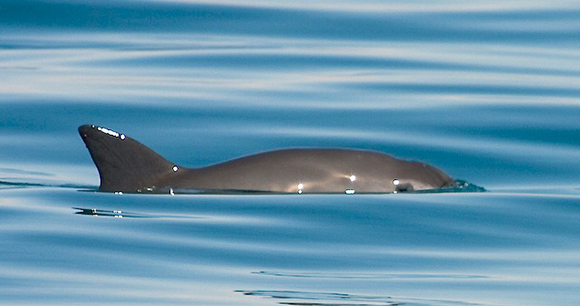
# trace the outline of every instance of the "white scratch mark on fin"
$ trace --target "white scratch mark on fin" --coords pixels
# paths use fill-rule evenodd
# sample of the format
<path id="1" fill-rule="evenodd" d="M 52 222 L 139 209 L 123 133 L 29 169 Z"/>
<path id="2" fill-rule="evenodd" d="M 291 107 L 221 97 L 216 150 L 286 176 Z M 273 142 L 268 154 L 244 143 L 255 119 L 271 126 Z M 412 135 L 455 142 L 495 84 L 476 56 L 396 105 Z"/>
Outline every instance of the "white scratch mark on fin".
<path id="1" fill-rule="evenodd" d="M 125 135 L 122 135 L 112 130 L 102 127 L 97 127 L 97 130 L 103 133 L 114 137 L 121 138 L 122 140 L 125 139 Z"/>

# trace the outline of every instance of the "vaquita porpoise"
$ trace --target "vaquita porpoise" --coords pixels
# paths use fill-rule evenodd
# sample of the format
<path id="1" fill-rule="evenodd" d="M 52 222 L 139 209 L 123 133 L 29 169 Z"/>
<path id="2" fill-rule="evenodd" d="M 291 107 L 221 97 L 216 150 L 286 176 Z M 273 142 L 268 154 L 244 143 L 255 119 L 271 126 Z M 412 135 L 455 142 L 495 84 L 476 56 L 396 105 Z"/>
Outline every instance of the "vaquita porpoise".
<path id="1" fill-rule="evenodd" d="M 181 190 L 202 190 L 208 192 L 253 192 L 298 194 L 319 193 L 392 193 L 410 191 L 433 190 L 452 187 L 456 181 L 441 170 L 422 162 L 402 160 L 385 154 L 369 151 L 345 149 L 286 149 L 256 154 L 235 159 L 201 168 L 188 168 L 170 162 L 139 142 L 113 130 L 93 125 L 81 125 L 78 130 L 87 147 L 100 175 L 100 191 L 113 192 L 146 193 L 170 193 Z"/>

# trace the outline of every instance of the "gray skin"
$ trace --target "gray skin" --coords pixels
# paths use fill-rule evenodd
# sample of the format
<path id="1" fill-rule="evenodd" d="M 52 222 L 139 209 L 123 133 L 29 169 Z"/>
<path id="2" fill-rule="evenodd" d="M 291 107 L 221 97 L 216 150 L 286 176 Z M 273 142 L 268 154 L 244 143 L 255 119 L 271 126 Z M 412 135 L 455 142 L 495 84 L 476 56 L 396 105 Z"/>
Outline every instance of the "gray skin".
<path id="1" fill-rule="evenodd" d="M 455 180 L 439 169 L 421 162 L 401 160 L 378 152 L 342 149 L 289 149 L 267 152 L 240 158 L 201 168 L 186 168 L 175 164 L 165 159 L 142 144 L 124 135 L 105 128 L 93 125 L 84 125 L 79 127 L 79 132 L 88 149 L 99 172 L 101 182 L 99 190 L 110 192 L 145 192 L 162 193 L 183 190 L 201 190 L 218 193 L 227 191 L 285 193 L 386 193 L 445 188 L 454 184 Z"/>

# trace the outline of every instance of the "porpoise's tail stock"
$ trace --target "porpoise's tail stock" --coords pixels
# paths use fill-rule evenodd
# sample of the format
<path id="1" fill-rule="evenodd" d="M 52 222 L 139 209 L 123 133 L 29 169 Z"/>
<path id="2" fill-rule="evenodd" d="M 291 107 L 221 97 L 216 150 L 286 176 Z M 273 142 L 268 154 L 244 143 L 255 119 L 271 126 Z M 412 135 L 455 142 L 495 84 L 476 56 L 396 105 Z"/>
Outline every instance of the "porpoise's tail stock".
<path id="1" fill-rule="evenodd" d="M 78 130 L 81 137 L 85 143 L 98 170 L 101 182 L 99 190 L 111 192 L 125 190 L 136 190 L 148 186 L 154 186 L 158 178 L 176 171 L 179 167 L 159 155 L 144 145 L 133 139 L 109 129 L 93 125 L 81 125 Z"/>

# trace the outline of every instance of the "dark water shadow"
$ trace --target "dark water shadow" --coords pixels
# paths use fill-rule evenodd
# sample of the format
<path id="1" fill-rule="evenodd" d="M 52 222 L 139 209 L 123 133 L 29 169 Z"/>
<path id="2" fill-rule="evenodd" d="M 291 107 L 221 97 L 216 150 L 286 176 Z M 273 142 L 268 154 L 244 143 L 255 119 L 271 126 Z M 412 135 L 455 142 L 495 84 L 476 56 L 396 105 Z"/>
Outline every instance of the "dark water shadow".
<path id="1" fill-rule="evenodd" d="M 435 300 L 411 298 L 371 295 L 360 295 L 344 293 L 328 292 L 285 291 L 281 290 L 236 290 L 235 292 L 240 293 L 246 296 L 251 296 L 269 298 L 274 300 L 277 305 L 289 305 L 312 306 L 316 305 L 325 306 L 369 306 L 373 305 L 394 306 L 404 305 L 409 306 L 473 306 L 477 305 L 482 306 L 485 304 L 472 303 L 460 301 L 442 300 Z"/>
<path id="2" fill-rule="evenodd" d="M 73 214 L 100 217 L 125 218 L 136 218 L 159 219 L 201 219 L 203 218 L 198 216 L 184 215 L 155 214 L 117 210 L 111 210 L 92 208 L 72 207 L 73 210 L 77 210 Z"/>
<path id="3" fill-rule="evenodd" d="M 154 218 L 155 216 L 118 210 L 106 210 L 91 208 L 72 207 L 72 209 L 77 210 L 74 214 L 81 215 L 85 215 L 99 217 L 104 217 L 125 218 Z"/>

